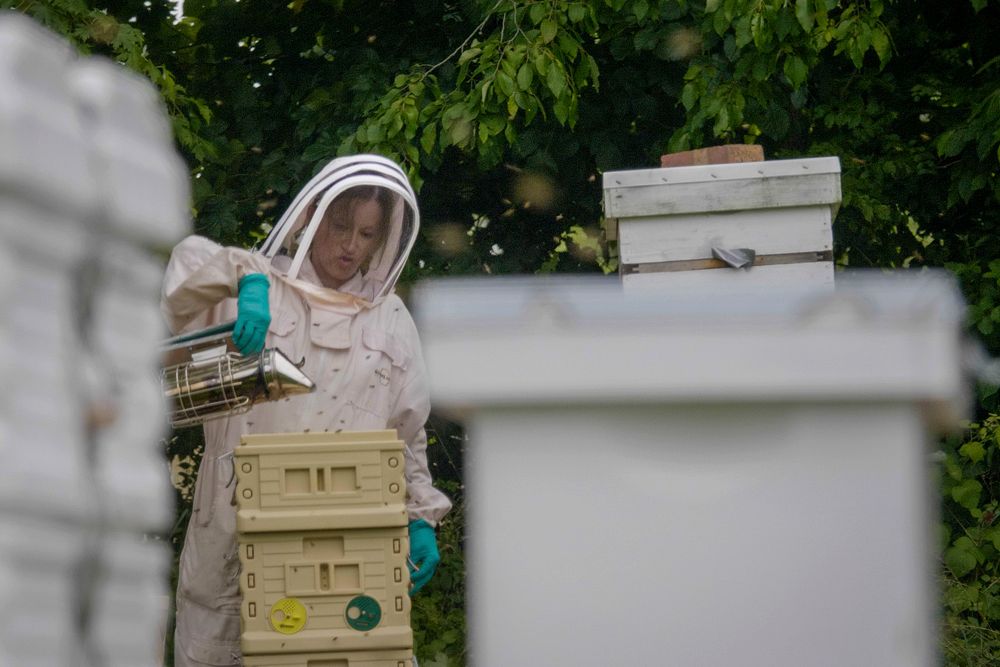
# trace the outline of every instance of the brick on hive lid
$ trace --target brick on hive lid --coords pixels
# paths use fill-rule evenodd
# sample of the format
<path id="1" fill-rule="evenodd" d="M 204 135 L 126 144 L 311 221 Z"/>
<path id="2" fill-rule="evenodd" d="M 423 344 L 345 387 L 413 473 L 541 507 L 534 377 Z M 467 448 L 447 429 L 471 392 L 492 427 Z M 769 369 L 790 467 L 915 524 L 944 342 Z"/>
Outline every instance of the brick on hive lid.
<path id="1" fill-rule="evenodd" d="M 737 144 L 727 144 L 723 145 L 665 154 L 660 157 L 660 167 L 676 167 L 713 164 L 764 161 L 763 147 L 759 145 Z"/>

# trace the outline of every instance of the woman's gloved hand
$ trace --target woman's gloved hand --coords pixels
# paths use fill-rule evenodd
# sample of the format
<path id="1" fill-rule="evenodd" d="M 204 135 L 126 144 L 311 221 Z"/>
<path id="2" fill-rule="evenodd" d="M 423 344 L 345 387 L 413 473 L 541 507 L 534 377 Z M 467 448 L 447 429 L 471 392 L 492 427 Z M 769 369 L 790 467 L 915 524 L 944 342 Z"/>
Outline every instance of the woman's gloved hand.
<path id="1" fill-rule="evenodd" d="M 440 555 L 437 547 L 435 531 L 424 519 L 418 519 L 409 523 L 409 533 L 410 551 L 408 562 L 411 580 L 410 596 L 417 592 L 431 579 L 440 560 Z"/>
<path id="2" fill-rule="evenodd" d="M 263 348 L 266 335 L 271 320 L 268 297 L 269 281 L 263 273 L 253 273 L 245 276 L 238 283 L 238 313 L 233 332 L 233 342 L 243 355 L 258 354 Z"/>

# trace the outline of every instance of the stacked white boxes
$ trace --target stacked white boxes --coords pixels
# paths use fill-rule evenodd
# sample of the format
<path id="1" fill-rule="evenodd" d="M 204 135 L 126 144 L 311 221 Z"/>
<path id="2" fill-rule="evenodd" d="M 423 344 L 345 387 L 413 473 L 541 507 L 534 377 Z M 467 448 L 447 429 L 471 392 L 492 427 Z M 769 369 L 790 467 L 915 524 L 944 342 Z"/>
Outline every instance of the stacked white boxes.
<path id="1" fill-rule="evenodd" d="M 608 239 L 618 239 L 621 277 L 626 288 L 646 288 L 680 291 L 692 288 L 751 292 L 775 289 L 833 287 L 833 250 L 831 224 L 841 201 L 839 160 L 835 157 L 816 158 L 701 165 L 607 172 L 603 176 L 603 202 Z"/>
<path id="2" fill-rule="evenodd" d="M 189 229 L 187 169 L 172 146 L 168 123 L 153 86 L 108 60 L 77 57 L 65 43 L 20 14 L 1 13 L 0 24 L 0 180 L 0 368 L 9 382 L 0 399 L 0 461 L 5 477 L 0 489 L 0 605 L 17 612 L 0 629 L 0 665 L 158 666 L 169 568 L 169 548 L 157 536 L 167 530 L 172 513 L 168 476 L 159 446 L 167 424 L 158 378 L 157 348 L 165 335 L 157 307 L 163 262 L 157 257 Z"/>

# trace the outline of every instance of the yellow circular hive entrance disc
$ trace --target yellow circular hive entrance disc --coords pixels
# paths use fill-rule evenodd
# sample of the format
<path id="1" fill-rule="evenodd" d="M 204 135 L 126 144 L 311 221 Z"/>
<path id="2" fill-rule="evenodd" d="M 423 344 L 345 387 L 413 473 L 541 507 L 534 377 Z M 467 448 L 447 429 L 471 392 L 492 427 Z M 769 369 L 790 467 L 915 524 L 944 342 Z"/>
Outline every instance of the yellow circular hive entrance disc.
<path id="1" fill-rule="evenodd" d="M 272 605 L 269 616 L 270 623 L 277 632 L 285 634 L 294 634 L 302 630 L 306 623 L 307 617 L 306 610 L 302 603 L 293 598 L 283 598 Z"/>

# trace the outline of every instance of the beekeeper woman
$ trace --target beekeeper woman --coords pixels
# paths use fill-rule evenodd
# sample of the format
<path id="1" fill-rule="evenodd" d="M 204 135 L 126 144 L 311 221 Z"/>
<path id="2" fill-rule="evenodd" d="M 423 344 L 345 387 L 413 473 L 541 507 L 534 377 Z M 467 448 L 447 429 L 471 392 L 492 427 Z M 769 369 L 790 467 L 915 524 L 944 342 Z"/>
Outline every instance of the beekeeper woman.
<path id="1" fill-rule="evenodd" d="M 304 370 L 318 385 L 315 392 L 285 401 L 260 404 L 247 414 L 205 424 L 205 449 L 196 482 L 193 510 L 180 560 L 175 641 L 175 665 L 239 665 L 240 621 L 239 563 L 235 533 L 233 450 L 242 434 L 394 429 L 405 443 L 405 468 L 413 592 L 429 581 L 439 558 L 433 529 L 452 506 L 447 497 L 433 487 L 427 464 L 424 426 L 430 407 L 418 334 L 408 311 L 393 290 L 418 231 L 419 217 L 415 196 L 401 168 L 383 157 L 363 155 L 332 160 L 295 198 L 258 252 L 221 246 L 203 237 L 189 236 L 174 248 L 164 278 L 162 310 L 174 334 L 236 319 L 233 340 L 244 353 L 258 352 L 265 344 L 278 347 L 292 360 L 304 359 Z"/>

